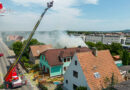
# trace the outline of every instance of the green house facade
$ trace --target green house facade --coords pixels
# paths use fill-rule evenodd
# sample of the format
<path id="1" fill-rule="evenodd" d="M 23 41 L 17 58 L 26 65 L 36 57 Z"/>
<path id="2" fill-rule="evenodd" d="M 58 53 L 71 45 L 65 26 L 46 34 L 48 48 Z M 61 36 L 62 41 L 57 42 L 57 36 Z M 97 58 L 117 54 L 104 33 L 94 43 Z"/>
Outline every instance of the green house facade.
<path id="1" fill-rule="evenodd" d="M 44 52 L 40 54 L 40 63 L 39 65 L 43 72 L 49 74 L 50 76 L 50 77 L 62 75 L 65 73 L 72 60 L 72 58 L 75 52 L 80 51 L 88 51 L 90 50 L 86 47 L 82 48 L 74 48 L 58 49 L 51 49 Z"/>
<path id="2" fill-rule="evenodd" d="M 40 66 L 42 70 L 44 70 L 45 73 L 49 73 L 50 77 L 54 76 L 63 75 L 71 62 L 71 57 L 67 57 L 66 59 L 64 58 L 62 58 L 63 65 L 50 66 L 48 63 L 48 61 L 46 60 L 44 55 L 41 55 L 40 58 Z"/>
<path id="3" fill-rule="evenodd" d="M 47 60 L 46 60 L 44 55 L 41 55 L 40 58 L 40 66 L 42 70 L 44 70 L 45 73 L 49 73 L 51 77 L 52 76 L 62 75 L 62 65 L 55 66 L 51 66 L 49 65 Z"/>

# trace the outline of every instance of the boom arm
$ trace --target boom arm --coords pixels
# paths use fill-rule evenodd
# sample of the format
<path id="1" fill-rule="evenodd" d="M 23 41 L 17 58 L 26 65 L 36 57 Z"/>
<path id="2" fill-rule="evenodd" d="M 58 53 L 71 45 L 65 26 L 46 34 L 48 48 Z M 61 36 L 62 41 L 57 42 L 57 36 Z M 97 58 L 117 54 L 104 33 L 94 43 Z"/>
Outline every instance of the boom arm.
<path id="1" fill-rule="evenodd" d="M 15 62 L 13 62 L 15 63 L 11 65 L 7 73 L 4 78 L 5 81 L 9 81 L 6 79 L 8 79 L 8 75 L 12 72 L 13 68 L 15 67 L 18 62 L 19 61 L 20 61 L 25 50 L 29 44 L 32 38 L 35 33 L 35 32 L 37 29 L 43 17 L 47 11 L 47 10 L 53 6 L 53 1 L 48 3 L 47 4 L 47 9 L 46 7 L 43 13 L 42 13 L 39 19 L 33 29 L 27 40 L 27 41 L 22 48 L 22 51 L 21 49 L 20 53 L 17 58 Z"/>

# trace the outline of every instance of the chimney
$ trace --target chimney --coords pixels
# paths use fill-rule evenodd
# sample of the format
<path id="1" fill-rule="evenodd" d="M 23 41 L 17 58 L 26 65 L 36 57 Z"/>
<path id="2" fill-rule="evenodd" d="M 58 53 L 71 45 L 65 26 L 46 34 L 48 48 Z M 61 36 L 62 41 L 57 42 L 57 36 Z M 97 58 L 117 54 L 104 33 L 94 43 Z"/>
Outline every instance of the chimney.
<path id="1" fill-rule="evenodd" d="M 93 47 L 92 50 L 93 55 L 96 56 L 97 56 L 97 51 L 96 47 Z"/>
<path id="2" fill-rule="evenodd" d="M 41 51 L 37 50 L 37 54 L 40 54 L 40 52 Z"/>
<path id="3" fill-rule="evenodd" d="M 79 45 L 78 48 L 81 48 L 81 45 Z"/>
<path id="4" fill-rule="evenodd" d="M 67 49 L 66 45 L 64 48 L 65 49 Z"/>

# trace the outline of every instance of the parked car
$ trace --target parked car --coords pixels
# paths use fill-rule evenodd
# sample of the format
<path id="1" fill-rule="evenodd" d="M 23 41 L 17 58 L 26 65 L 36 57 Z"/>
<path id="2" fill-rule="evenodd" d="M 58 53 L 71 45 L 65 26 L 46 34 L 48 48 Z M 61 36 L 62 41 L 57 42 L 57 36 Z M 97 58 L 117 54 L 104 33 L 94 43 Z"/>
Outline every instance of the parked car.
<path id="1" fill-rule="evenodd" d="M 4 54 L 2 53 L 0 53 L 0 57 L 4 56 Z"/>

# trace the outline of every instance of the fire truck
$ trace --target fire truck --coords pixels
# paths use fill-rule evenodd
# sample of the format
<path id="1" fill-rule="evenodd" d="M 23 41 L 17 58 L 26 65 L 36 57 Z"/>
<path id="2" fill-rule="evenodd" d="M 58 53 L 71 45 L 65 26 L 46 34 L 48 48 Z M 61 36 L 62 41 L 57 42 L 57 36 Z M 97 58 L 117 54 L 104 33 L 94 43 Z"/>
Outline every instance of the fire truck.
<path id="1" fill-rule="evenodd" d="M 39 25 L 43 17 L 47 11 L 47 10 L 53 6 L 53 1 L 50 2 L 49 3 L 48 1 L 47 6 L 44 11 L 41 15 L 39 19 L 33 29 L 27 40 L 27 41 L 22 48 L 22 49 L 16 59 L 11 65 L 7 73 L 4 78 L 5 84 L 6 84 L 6 88 L 10 88 L 8 87 L 11 86 L 13 88 L 21 86 L 26 84 L 26 81 L 23 81 L 21 78 L 23 77 L 20 77 L 18 70 L 19 66 L 18 68 L 18 63 L 21 59 L 24 51 L 25 51 L 26 48 L 29 44 L 32 38 L 35 33 L 35 32 L 37 29 L 37 28 Z"/>

